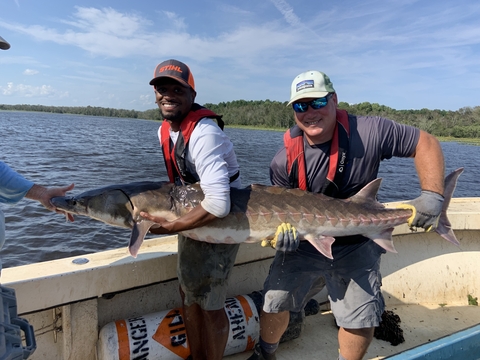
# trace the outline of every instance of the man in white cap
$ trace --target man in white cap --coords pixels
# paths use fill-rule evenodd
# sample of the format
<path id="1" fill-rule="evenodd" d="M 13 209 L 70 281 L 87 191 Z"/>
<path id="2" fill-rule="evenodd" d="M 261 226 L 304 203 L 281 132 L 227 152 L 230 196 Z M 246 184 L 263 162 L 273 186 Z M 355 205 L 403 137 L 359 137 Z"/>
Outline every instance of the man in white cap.
<path id="1" fill-rule="evenodd" d="M 270 175 L 273 184 L 290 188 L 298 188 L 338 198 L 348 198 L 377 177 L 380 161 L 393 157 L 413 157 L 421 187 L 421 195 L 409 203 L 417 215 L 408 225 L 432 230 L 435 226 L 442 209 L 444 185 L 444 157 L 438 140 L 424 131 L 379 117 L 355 116 L 337 108 L 338 101 L 337 94 L 328 76 L 320 71 L 307 71 L 297 76 L 292 83 L 289 105 L 293 108 L 296 125 L 285 133 L 284 144 L 271 162 Z M 279 341 L 289 322 L 289 311 L 301 311 L 307 302 L 326 285 L 332 311 L 338 326 L 339 360 L 359 360 L 363 358 L 373 338 L 374 330 L 380 323 L 384 307 L 384 301 L 381 291 L 380 259 L 385 250 L 368 238 L 359 236 L 337 237 L 332 245 L 333 260 L 322 255 L 308 241 L 301 241 L 297 249 L 291 252 L 277 252 L 264 285 L 265 300 L 260 322 L 261 330 L 260 339 L 250 360 L 274 360 Z M 293 244 L 299 242 L 289 233 Z"/>

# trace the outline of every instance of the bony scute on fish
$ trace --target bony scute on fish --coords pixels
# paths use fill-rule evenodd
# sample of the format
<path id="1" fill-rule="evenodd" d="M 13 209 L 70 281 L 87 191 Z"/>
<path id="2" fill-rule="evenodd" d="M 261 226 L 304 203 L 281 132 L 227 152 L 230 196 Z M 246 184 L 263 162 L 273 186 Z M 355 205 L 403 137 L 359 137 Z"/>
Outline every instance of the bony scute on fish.
<path id="1" fill-rule="evenodd" d="M 337 237 L 355 235 L 359 234 L 369 238 L 388 251 L 396 251 L 391 238 L 394 227 L 407 223 L 412 214 L 412 209 L 387 208 L 375 199 L 382 179 L 375 179 L 353 196 L 347 199 L 338 199 L 297 189 L 290 189 L 274 186 L 267 186 L 254 184 L 242 189 L 231 188 L 231 211 L 226 217 L 217 219 L 205 226 L 181 232 L 186 236 L 201 241 L 216 243 L 252 243 L 273 238 L 277 227 L 284 222 L 288 222 L 297 229 L 300 239 L 308 241 L 321 253 L 328 258 L 332 258 L 331 246 Z M 140 211 L 148 212 L 172 221 L 201 203 L 204 196 L 199 184 L 180 186 L 165 182 L 138 182 L 122 185 L 115 185 L 88 191 L 73 197 L 58 197 L 52 199 L 52 203 L 59 209 L 71 214 L 88 216 L 111 225 L 132 228 L 129 246 L 130 255 L 136 257 L 146 234 L 155 223 L 140 216 Z M 451 243 L 459 245 L 447 216 L 447 210 L 459 176 L 464 170 L 460 167 L 445 178 L 444 201 L 436 232 Z"/>

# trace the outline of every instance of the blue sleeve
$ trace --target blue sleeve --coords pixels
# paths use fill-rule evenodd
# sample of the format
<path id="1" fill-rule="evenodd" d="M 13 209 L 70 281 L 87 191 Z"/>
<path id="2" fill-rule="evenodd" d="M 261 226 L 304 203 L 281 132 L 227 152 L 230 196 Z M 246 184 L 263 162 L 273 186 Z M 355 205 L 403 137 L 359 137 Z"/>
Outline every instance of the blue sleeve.
<path id="1" fill-rule="evenodd" d="M 5 163 L 0 161 L 0 203 L 14 204 L 22 199 L 34 184 L 34 183 L 26 179 L 22 176 L 14 171 Z"/>

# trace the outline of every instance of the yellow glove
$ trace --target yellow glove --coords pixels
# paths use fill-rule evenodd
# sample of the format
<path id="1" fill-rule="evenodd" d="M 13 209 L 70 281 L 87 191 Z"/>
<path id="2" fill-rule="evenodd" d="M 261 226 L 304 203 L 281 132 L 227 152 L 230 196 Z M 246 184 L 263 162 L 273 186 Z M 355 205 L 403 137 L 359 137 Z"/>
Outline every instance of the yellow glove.
<path id="1" fill-rule="evenodd" d="M 283 223 L 279 225 L 273 239 L 272 240 L 264 239 L 261 244 L 263 247 L 270 246 L 275 249 L 279 251 L 287 252 L 291 252 L 295 251 L 298 247 L 300 242 L 299 238 L 298 233 L 295 227 L 288 223 Z"/>
<path id="2" fill-rule="evenodd" d="M 396 205 L 396 208 L 403 209 L 408 209 L 412 210 L 412 214 L 407 221 L 407 225 L 412 228 L 412 224 L 414 219 L 416 215 L 416 210 L 414 206 L 413 205 L 409 205 L 405 203 L 404 203 Z"/>

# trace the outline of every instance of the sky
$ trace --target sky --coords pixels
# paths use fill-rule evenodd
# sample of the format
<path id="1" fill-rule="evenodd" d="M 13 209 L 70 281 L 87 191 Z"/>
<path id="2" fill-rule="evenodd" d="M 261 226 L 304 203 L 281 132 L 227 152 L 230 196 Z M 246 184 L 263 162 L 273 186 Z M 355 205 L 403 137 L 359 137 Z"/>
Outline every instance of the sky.
<path id="1" fill-rule="evenodd" d="M 186 62 L 195 77 L 198 104 L 217 103 L 239 100 L 256 100 L 289 101 L 291 82 L 300 72 L 318 70 L 328 74 L 341 101 L 353 104 L 363 102 L 377 103 L 396 109 L 428 109 L 457 110 L 461 108 L 480 106 L 480 2 L 476 0 L 343 0 L 333 1 L 311 0 L 196 0 L 158 1 L 98 0 L 93 1 L 49 0 L 0 0 L 0 35 L 11 44 L 10 50 L 0 50 L 0 104 L 22 104 L 58 106 L 93 106 L 142 111 L 155 108 L 153 90 L 149 84 L 156 64 L 171 58 Z"/>

